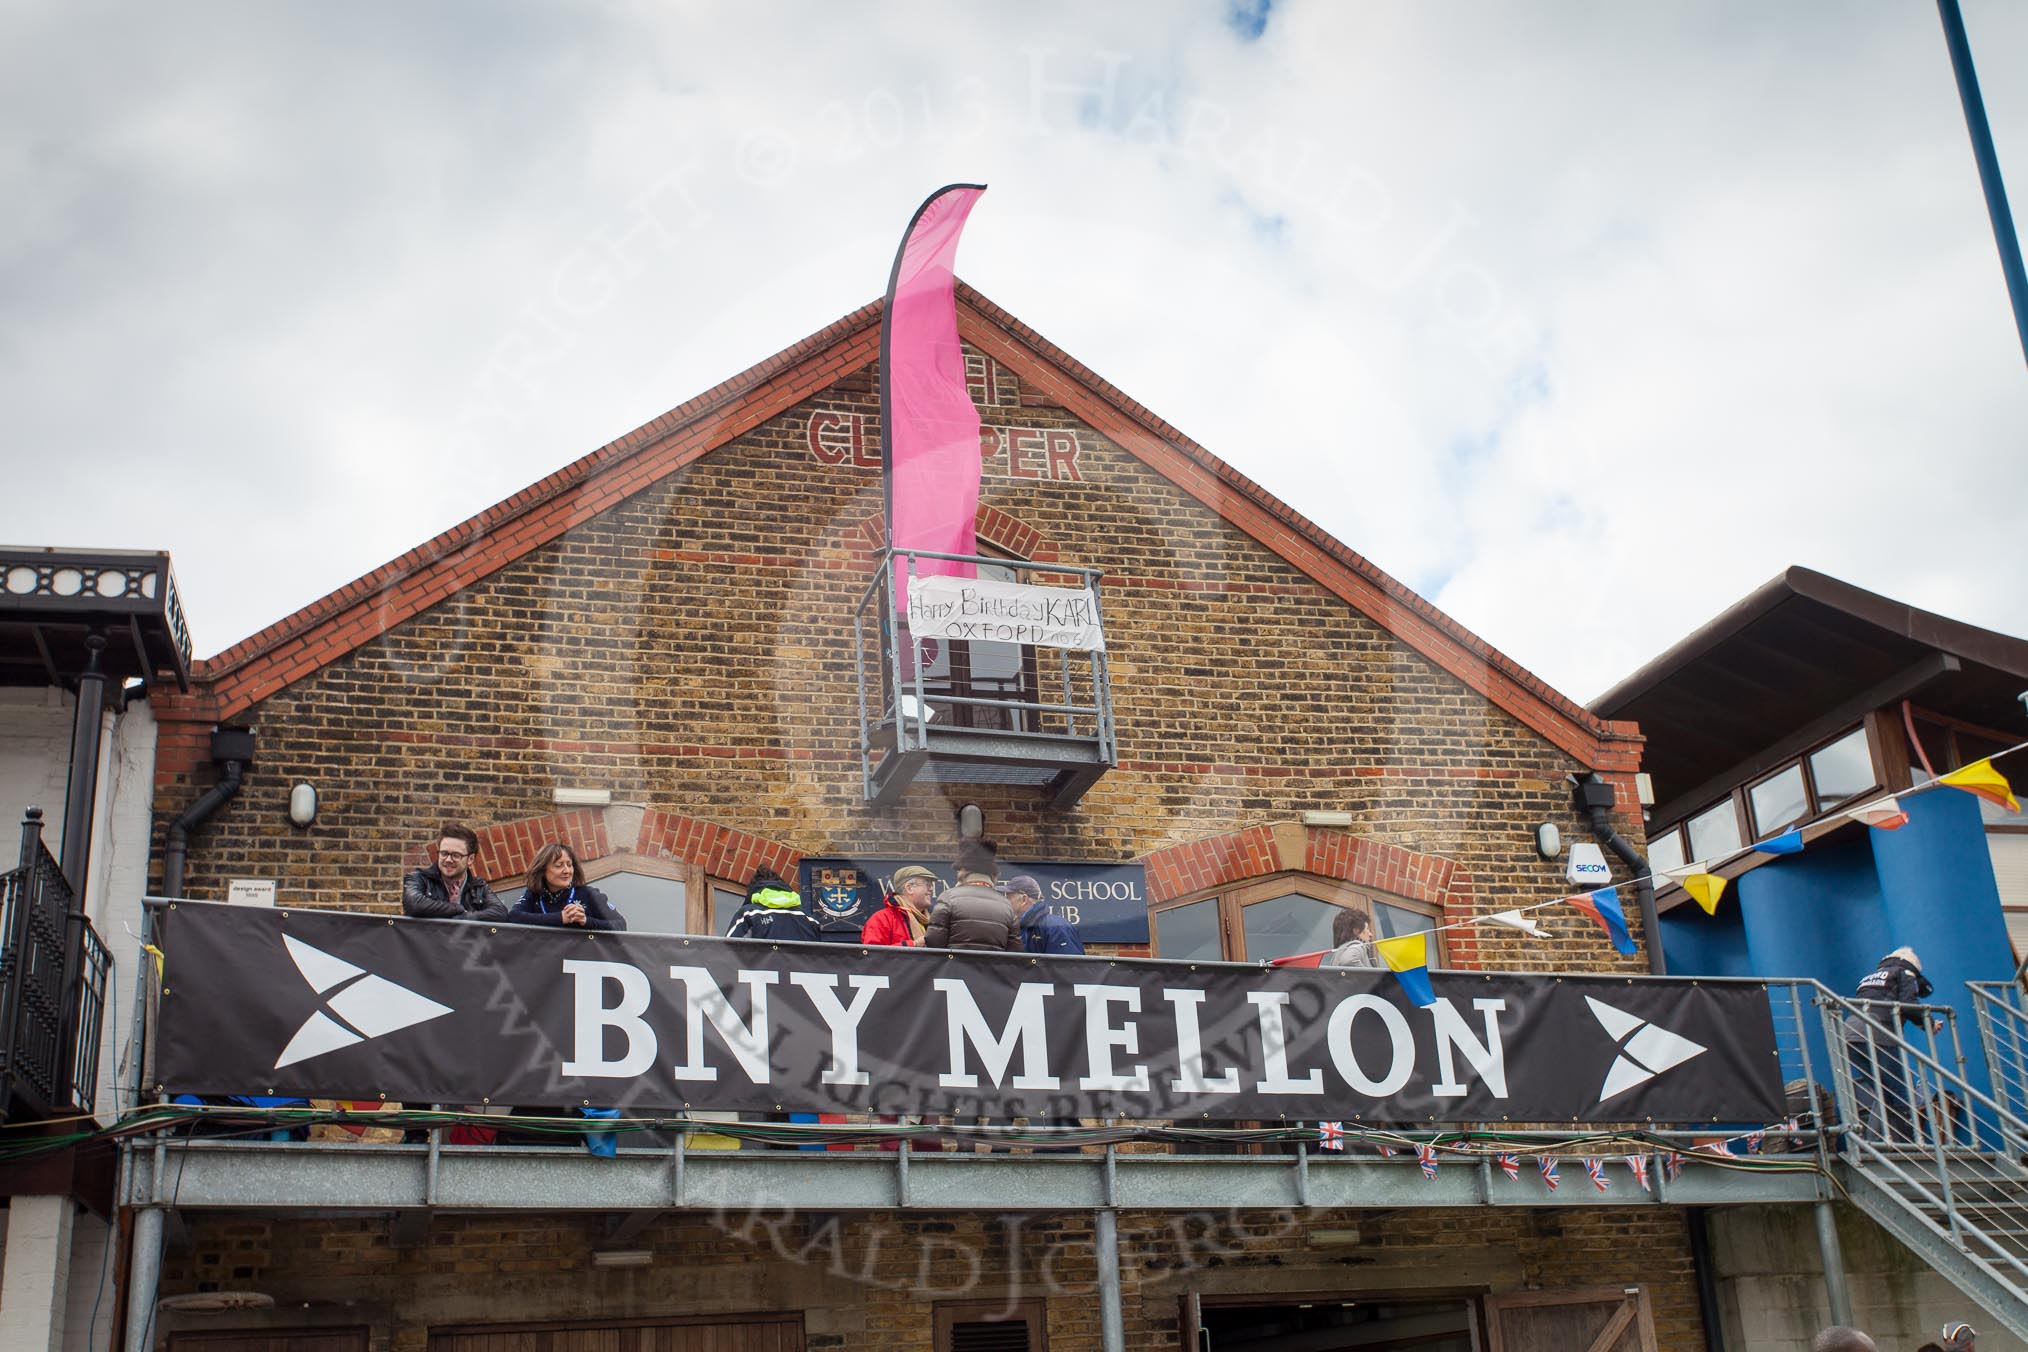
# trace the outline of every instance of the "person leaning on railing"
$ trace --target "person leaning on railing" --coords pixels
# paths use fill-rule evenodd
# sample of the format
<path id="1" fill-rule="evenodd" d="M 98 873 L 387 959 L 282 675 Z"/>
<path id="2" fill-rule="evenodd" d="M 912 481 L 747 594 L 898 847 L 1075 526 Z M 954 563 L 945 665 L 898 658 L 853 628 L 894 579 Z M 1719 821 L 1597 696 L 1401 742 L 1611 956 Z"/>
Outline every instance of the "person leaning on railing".
<path id="1" fill-rule="evenodd" d="M 524 880 L 524 894 L 506 918 L 514 924 L 605 931 L 626 930 L 625 921 L 600 890 L 586 882 L 580 862 L 571 846 L 561 842 L 550 842 L 538 851 Z"/>
<path id="2" fill-rule="evenodd" d="M 478 860 L 478 835 L 466 826 L 453 823 L 442 826 L 437 834 L 434 864 L 410 871 L 402 881 L 402 904 L 405 915 L 418 918 L 465 919 L 496 921 L 508 919 L 508 907 L 495 896 L 486 882 L 471 871 Z"/>
<path id="3" fill-rule="evenodd" d="M 1853 997 L 1859 1008 L 1846 1016 L 1844 1034 L 1860 1133 L 1867 1132 L 1877 1106 L 1880 1110 L 1879 1135 L 1882 1142 L 1913 1138 L 1914 1125 L 1899 1047 L 1879 1049 L 1874 1024 L 1885 1023 L 1898 1034 L 1901 1023 L 1925 1023 L 1932 1032 L 1942 1027 L 1941 1019 L 1926 1020 L 1926 1009 L 1919 1003 L 1930 995 L 1934 987 L 1922 973 L 1920 959 L 1912 948 L 1904 946 L 1889 953 L 1859 984 Z M 1896 1137 L 1897 1121 L 1906 1135 Z"/>

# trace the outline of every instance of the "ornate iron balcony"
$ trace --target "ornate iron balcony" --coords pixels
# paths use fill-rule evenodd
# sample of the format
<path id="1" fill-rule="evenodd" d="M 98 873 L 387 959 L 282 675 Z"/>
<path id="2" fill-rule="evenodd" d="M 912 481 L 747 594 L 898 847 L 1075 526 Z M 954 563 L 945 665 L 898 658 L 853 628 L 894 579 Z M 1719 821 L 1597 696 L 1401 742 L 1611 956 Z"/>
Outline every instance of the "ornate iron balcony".
<path id="1" fill-rule="evenodd" d="M 104 668 L 115 681 L 137 676 L 148 680 L 167 673 L 187 690 L 191 660 L 191 644 L 168 554 L 116 550 L 66 550 L 0 547 L 0 684 L 67 684 L 85 666 L 87 635 L 97 630 L 108 639 Z"/>

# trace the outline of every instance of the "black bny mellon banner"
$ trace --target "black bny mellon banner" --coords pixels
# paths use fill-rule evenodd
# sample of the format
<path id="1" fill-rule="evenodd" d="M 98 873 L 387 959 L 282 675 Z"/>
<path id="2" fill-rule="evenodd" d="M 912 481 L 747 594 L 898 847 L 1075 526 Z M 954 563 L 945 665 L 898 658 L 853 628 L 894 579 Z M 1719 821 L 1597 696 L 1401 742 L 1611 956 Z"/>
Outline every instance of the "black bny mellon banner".
<path id="1" fill-rule="evenodd" d="M 1759 985 L 1529 974 L 1435 973 L 1436 1004 L 1416 1008 L 1386 971 L 1265 967 L 588 933 L 178 902 L 160 914 L 166 962 L 156 1079 L 168 1092 L 382 1098 L 409 1103 L 617 1106 L 636 1111 L 709 1109 L 1206 1119 L 1524 1122 L 1771 1121 L 1784 1111 L 1770 1006 Z"/>

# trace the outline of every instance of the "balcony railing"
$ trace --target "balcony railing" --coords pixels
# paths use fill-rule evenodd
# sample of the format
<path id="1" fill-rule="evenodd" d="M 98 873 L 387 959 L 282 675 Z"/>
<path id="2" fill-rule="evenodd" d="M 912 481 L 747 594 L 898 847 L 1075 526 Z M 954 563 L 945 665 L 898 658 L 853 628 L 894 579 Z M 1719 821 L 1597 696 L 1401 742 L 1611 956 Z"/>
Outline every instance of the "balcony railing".
<path id="1" fill-rule="evenodd" d="M 23 827 L 20 864 L 0 877 L 0 1118 L 10 1123 L 95 1110 L 100 1035 L 111 962 L 110 954 L 90 925 L 55 859 L 41 842 L 41 809 L 31 807 Z"/>
<path id="2" fill-rule="evenodd" d="M 854 626 L 862 769 L 866 797 L 877 803 L 892 802 L 916 780 L 966 784 L 1031 785 L 1059 807 L 1069 807 L 1117 761 L 1107 653 L 979 641 L 947 643 L 910 634 L 896 581 L 917 578 L 924 560 L 952 561 L 1012 575 L 1017 582 L 1076 581 L 1097 600 L 1101 573 L 1090 568 L 897 549 L 883 559 L 855 609 Z"/>

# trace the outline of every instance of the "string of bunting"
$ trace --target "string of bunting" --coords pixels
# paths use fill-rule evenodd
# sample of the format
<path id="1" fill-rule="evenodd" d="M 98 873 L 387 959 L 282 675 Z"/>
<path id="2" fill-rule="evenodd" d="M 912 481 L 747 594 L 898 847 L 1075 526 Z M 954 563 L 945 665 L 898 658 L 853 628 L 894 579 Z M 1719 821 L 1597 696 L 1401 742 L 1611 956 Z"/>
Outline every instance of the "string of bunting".
<path id="1" fill-rule="evenodd" d="M 1710 1154 L 1729 1159 L 1761 1153 L 1765 1138 L 1773 1132 L 1792 1136 L 1800 1130 L 1799 1120 L 1792 1116 L 1779 1123 L 1696 1144 L 1691 1153 Z M 1658 1164 L 1664 1181 L 1675 1182 L 1682 1173 L 1686 1156 L 1681 1150 L 1658 1150 L 1619 1155 L 1634 1183 L 1645 1193 L 1652 1193 L 1651 1169 Z M 1553 1193 L 1560 1185 L 1559 1163 L 1575 1157 L 1596 1191 L 1610 1191 L 1609 1157 L 1601 1155 L 1566 1156 L 1544 1153 L 1536 1155 L 1536 1169 L 1543 1186 Z M 1440 1152 L 1475 1161 L 1488 1155 L 1485 1147 L 1466 1144 L 1449 1144 L 1433 1141 L 1412 1143 L 1417 1165 L 1425 1180 L 1435 1181 L 1441 1163 Z M 1347 1147 L 1347 1134 L 1344 1122 L 1321 1122 L 1316 1125 L 1322 1149 L 1343 1152 Z M 1491 1153 L 1492 1162 L 1510 1182 L 1520 1181 L 1522 1155 L 1502 1149 Z M 1367 1139 L 1365 1143 L 1386 1158 L 1401 1152 L 1378 1139 Z"/>
<path id="2" fill-rule="evenodd" d="M 1412 934 L 1373 940 L 1375 952 L 1415 1005 L 1425 1007 L 1436 1002 L 1427 971 L 1430 935 L 1494 924 L 1540 938 L 1550 937 L 1528 914 L 1552 906 L 1571 905 L 1588 916 L 1605 931 L 1619 953 L 1628 957 L 1637 953 L 1619 897 L 1619 883 L 1586 892 L 1454 921 Z M 1824 815 L 1823 821 L 1854 820 L 1877 830 L 1893 831 L 1910 820 L 1902 801 L 1940 786 L 1958 789 L 2017 814 L 2022 810 L 2007 778 L 1992 762 L 2027 748 L 2024 741 L 1964 767 L 1931 778 L 1902 791 Z M 1664 870 L 1631 881 L 1676 882 L 1709 916 L 1714 914 L 1729 880 L 1714 870 L 1747 854 L 1794 855 L 1805 849 L 1801 826 L 1792 826 L 1773 837 L 1748 844 L 1726 854 Z M 1316 965 L 1328 954 L 1328 950 L 1276 960 L 1276 965 Z"/>

